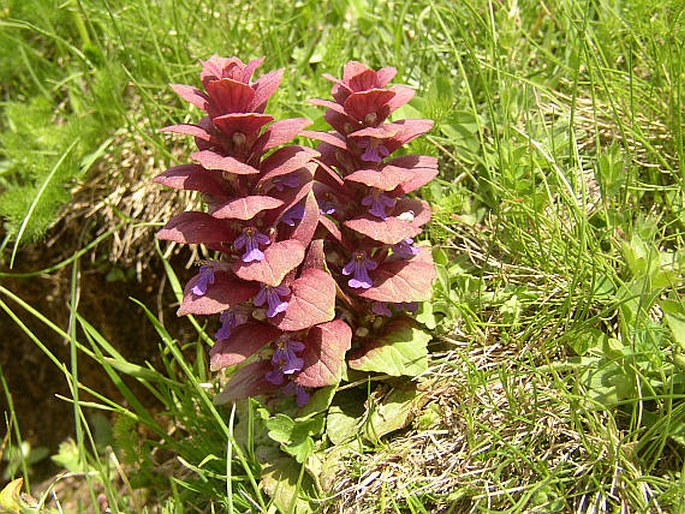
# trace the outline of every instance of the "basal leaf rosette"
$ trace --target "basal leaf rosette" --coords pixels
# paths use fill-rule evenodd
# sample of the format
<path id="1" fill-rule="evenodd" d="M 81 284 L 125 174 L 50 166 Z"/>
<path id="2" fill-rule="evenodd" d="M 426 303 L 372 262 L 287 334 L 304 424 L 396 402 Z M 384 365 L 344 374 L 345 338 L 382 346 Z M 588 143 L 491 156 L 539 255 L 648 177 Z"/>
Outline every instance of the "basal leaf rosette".
<path id="1" fill-rule="evenodd" d="M 396 73 L 395 68 L 385 68 L 375 71 L 360 63 L 352 61 L 346 65 L 341 80 L 326 75 L 334 84 L 332 91 L 333 100 L 312 100 L 313 104 L 327 108 L 325 118 L 333 129 L 328 132 L 303 131 L 305 135 L 320 141 L 317 149 L 320 153 L 313 189 L 322 214 L 320 222 L 326 241 L 327 264 L 340 287 L 345 303 L 341 310 L 346 318 L 351 319 L 355 330 L 354 352 L 364 352 L 367 347 L 375 347 L 385 340 L 386 328 L 416 309 L 418 304 L 431 298 L 432 282 L 436 276 L 430 247 L 417 245 L 416 241 L 431 216 L 430 205 L 410 195 L 431 181 L 438 173 L 437 158 L 420 155 L 395 155 L 404 145 L 430 130 L 433 124 L 431 120 L 419 119 L 389 120 L 389 116 L 413 97 L 414 91 L 406 86 L 387 86 Z M 426 353 L 424 344 L 419 351 Z"/>

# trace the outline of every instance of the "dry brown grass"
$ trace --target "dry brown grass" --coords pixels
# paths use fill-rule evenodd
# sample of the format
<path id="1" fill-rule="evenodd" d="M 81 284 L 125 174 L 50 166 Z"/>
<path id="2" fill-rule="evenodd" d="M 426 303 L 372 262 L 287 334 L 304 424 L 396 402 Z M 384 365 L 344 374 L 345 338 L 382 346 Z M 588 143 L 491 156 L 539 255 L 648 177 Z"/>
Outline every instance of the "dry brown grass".
<path id="1" fill-rule="evenodd" d="M 156 255 L 154 233 L 165 223 L 179 212 L 201 208 L 201 197 L 195 192 L 173 190 L 156 184 L 151 179 L 169 167 L 168 159 L 160 155 L 160 151 L 150 141 L 148 135 L 161 128 L 153 125 L 146 117 L 141 117 L 135 121 L 136 128 L 133 132 L 126 128 L 119 129 L 115 134 L 110 149 L 92 170 L 88 179 L 80 184 L 73 193 L 73 200 L 64 212 L 60 222 L 68 232 L 91 220 L 98 236 L 111 230 L 112 236 L 104 243 L 106 250 L 98 252 L 112 262 L 124 268 L 135 267 L 139 275 Z M 190 149 L 190 142 L 180 138 L 169 145 L 171 156 L 180 162 L 185 162 Z M 174 251 L 175 245 L 167 246 L 167 255 Z M 59 239 L 59 235 L 51 240 L 55 244 Z"/>

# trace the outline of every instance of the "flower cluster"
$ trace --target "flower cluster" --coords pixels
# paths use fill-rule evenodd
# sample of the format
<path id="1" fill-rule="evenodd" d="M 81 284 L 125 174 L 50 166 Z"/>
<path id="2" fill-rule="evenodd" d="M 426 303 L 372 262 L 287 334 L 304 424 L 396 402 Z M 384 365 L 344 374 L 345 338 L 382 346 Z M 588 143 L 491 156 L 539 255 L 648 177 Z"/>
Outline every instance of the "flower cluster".
<path id="1" fill-rule="evenodd" d="M 413 90 L 404 85 L 386 86 L 396 73 L 394 68 L 388 67 L 375 71 L 360 63 L 352 61 L 345 66 L 342 80 L 326 75 L 334 84 L 332 90 L 333 100 L 312 100 L 313 104 L 327 108 L 325 118 L 333 130 L 329 132 L 303 132 L 308 136 L 319 140 L 320 165 L 315 173 L 314 191 L 322 213 L 320 223 L 327 231 L 326 243 L 329 268 L 347 296 L 348 312 L 358 337 L 356 355 L 364 353 L 364 336 L 371 340 L 378 337 L 386 323 L 378 323 L 374 316 L 395 318 L 415 309 L 418 302 L 430 299 L 435 272 L 429 247 L 416 246 L 415 239 L 430 218 L 431 210 L 427 202 L 406 196 L 433 179 L 438 174 L 437 161 L 434 157 L 415 155 L 393 156 L 404 144 L 432 129 L 432 121 L 423 119 L 408 119 L 389 122 L 388 117 L 413 97 Z"/>
<path id="2" fill-rule="evenodd" d="M 264 112 L 269 98 L 274 94 L 283 76 L 283 70 L 273 71 L 252 82 L 253 75 L 264 59 L 253 60 L 245 64 L 237 58 L 221 58 L 215 56 L 204 62 L 201 77 L 203 89 L 185 85 L 172 86 L 178 95 L 207 114 L 196 123 L 169 126 L 164 131 L 194 136 L 198 150 L 189 156 L 195 162 L 173 167 L 155 178 L 158 183 L 172 188 L 198 191 L 203 194 L 208 210 L 185 212 L 174 217 L 157 234 L 157 238 L 187 244 L 203 244 L 216 255 L 214 259 L 203 262 L 198 272 L 186 285 L 179 314 L 218 315 L 221 325 L 215 336 L 217 342 L 210 351 L 212 369 L 216 370 L 243 362 L 254 354 L 260 356 L 236 373 L 224 395 L 226 400 L 269 392 L 282 386 L 296 394 L 298 403 L 306 403 L 308 396 L 306 388 L 327 385 L 318 368 L 322 330 L 340 347 L 342 354 L 349 348 L 351 333 L 344 323 L 335 320 L 335 282 L 325 270 L 322 242 L 312 240 L 319 221 L 319 210 L 312 191 L 315 150 L 295 145 L 282 146 L 299 134 L 310 121 L 300 118 L 277 121 Z"/>
<path id="3" fill-rule="evenodd" d="M 251 80 L 263 59 L 247 62 L 214 56 L 204 63 L 201 75 L 202 89 L 184 85 L 171 86 L 181 97 L 206 113 L 197 123 L 169 126 L 164 131 L 194 136 L 198 150 L 191 155 L 192 163 L 173 167 L 154 179 L 167 187 L 202 192 L 207 208 L 203 211 L 188 211 L 173 217 L 156 237 L 185 244 L 203 244 L 215 257 L 202 263 L 197 273 L 186 285 L 179 314 L 217 315 L 220 326 L 209 356 L 213 371 L 247 362 L 234 373 L 218 401 L 226 401 L 283 390 L 294 395 L 299 406 L 307 402 L 311 388 L 337 384 L 343 374 L 354 327 L 356 339 L 350 366 L 384 335 L 383 328 L 401 326 L 420 301 L 429 300 L 435 273 L 429 247 L 414 243 L 432 213 L 426 202 L 407 196 L 437 176 L 437 159 L 418 155 L 393 156 L 403 145 L 432 128 L 430 120 L 411 119 L 389 122 L 387 117 L 411 99 L 414 91 L 404 85 L 386 86 L 396 73 L 394 67 L 375 71 L 357 62 L 347 63 L 342 80 L 327 76 L 333 82 L 332 101 L 314 99 L 313 103 L 327 108 L 325 118 L 334 130 L 327 132 L 304 131 L 309 121 L 301 118 L 276 121 L 264 111 L 284 75 L 281 69 Z M 286 144 L 300 134 L 322 141 L 316 149 Z"/>

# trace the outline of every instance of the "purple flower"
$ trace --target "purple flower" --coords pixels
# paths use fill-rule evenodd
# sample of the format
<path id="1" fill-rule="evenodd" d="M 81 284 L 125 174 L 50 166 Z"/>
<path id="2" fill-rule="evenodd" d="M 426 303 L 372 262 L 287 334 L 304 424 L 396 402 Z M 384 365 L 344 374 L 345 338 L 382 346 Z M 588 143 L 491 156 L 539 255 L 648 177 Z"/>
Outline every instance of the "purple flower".
<path id="1" fill-rule="evenodd" d="M 350 261 L 346 264 L 342 270 L 342 273 L 347 276 L 352 275 L 354 276 L 348 281 L 348 285 L 352 288 L 357 288 L 368 289 L 374 284 L 368 274 L 368 270 L 373 270 L 377 268 L 377 263 L 368 257 L 365 251 L 356 251 Z"/>
<path id="2" fill-rule="evenodd" d="M 288 302 L 280 298 L 289 294 L 290 294 L 290 289 L 286 286 L 282 284 L 274 287 L 263 284 L 254 299 L 254 305 L 258 307 L 263 306 L 266 302 L 267 306 L 266 313 L 267 317 L 271 318 L 286 310 L 288 306 Z"/>
<path id="3" fill-rule="evenodd" d="M 259 249 L 259 245 L 268 245 L 270 242 L 270 238 L 264 234 L 258 231 L 256 227 L 250 226 L 243 229 L 243 233 L 236 238 L 233 244 L 235 248 L 239 250 L 245 247 L 245 252 L 242 256 L 242 261 L 246 263 L 257 261 L 262 261 L 265 257 L 263 252 Z"/>
<path id="4" fill-rule="evenodd" d="M 219 330 L 216 332 L 215 337 L 218 340 L 227 340 L 230 338 L 232 329 L 236 328 L 236 327 L 246 323 L 248 318 L 247 313 L 243 310 L 238 310 L 241 308 L 234 308 L 222 312 L 220 316 L 220 320 L 222 324 Z"/>
<path id="5" fill-rule="evenodd" d="M 292 188 L 296 187 L 300 185 L 300 177 L 295 173 L 291 174 L 277 177 L 272 180 L 272 186 L 279 192 L 283 191 L 287 187 Z"/>
<path id="6" fill-rule="evenodd" d="M 304 350 L 305 346 L 301 341 L 293 341 L 284 335 L 275 342 L 276 347 L 272 358 L 273 370 L 266 374 L 265 379 L 275 385 L 281 385 L 286 377 L 286 375 L 291 375 L 302 369 L 304 365 L 304 360 L 295 354 Z"/>
<path id="7" fill-rule="evenodd" d="M 403 258 L 410 258 L 420 253 L 419 249 L 413 246 L 414 240 L 411 238 L 407 238 L 392 246 L 392 248 L 394 253 Z"/>
<path id="8" fill-rule="evenodd" d="M 373 313 L 381 316 L 388 317 L 392 317 L 392 313 L 387 302 L 374 302 L 371 309 Z"/>
<path id="9" fill-rule="evenodd" d="M 202 296 L 206 294 L 208 286 L 214 283 L 214 268 L 212 264 L 208 264 L 200 266 L 199 277 L 200 277 L 191 290 L 194 295 L 198 296 Z"/>
<path id="10" fill-rule="evenodd" d="M 387 216 L 385 211 L 387 207 L 394 207 L 396 200 L 388 195 L 377 189 L 371 187 L 371 191 L 365 196 L 361 200 L 362 205 L 366 206 L 370 206 L 369 213 L 384 220 Z"/>
<path id="11" fill-rule="evenodd" d="M 369 137 L 361 139 L 357 142 L 357 146 L 361 148 L 365 148 L 365 150 L 361 157 L 363 161 L 378 163 L 382 162 L 384 158 L 388 156 L 390 152 L 388 150 L 382 143 L 381 141 L 375 138 Z"/>
<path id="12" fill-rule="evenodd" d="M 281 368 L 275 368 L 270 371 L 265 375 L 265 379 L 269 382 L 275 385 L 282 385 L 285 379 L 285 376 Z"/>
<path id="13" fill-rule="evenodd" d="M 283 391 L 287 394 L 292 394 L 293 392 L 296 396 L 296 403 L 298 407 L 302 407 L 308 403 L 310 399 L 310 395 L 303 386 L 291 381 L 286 386 Z"/>
<path id="14" fill-rule="evenodd" d="M 272 360 L 273 365 L 281 368 L 284 374 L 289 375 L 301 370 L 304 365 L 304 360 L 296 355 L 297 352 L 303 351 L 305 347 L 304 343 L 297 341 L 293 341 L 287 338 L 287 336 L 283 336 L 276 341 L 276 348 Z"/>
<path id="15" fill-rule="evenodd" d="M 330 192 L 325 192 L 322 199 L 318 200 L 318 203 L 321 213 L 326 214 L 333 214 L 336 210 L 336 206 L 334 201 L 334 195 Z"/>
<path id="16" fill-rule="evenodd" d="M 293 227 L 296 221 L 300 220 L 304 217 L 305 208 L 303 203 L 299 203 L 293 207 L 286 212 L 281 219 L 281 222 L 289 226 Z"/>

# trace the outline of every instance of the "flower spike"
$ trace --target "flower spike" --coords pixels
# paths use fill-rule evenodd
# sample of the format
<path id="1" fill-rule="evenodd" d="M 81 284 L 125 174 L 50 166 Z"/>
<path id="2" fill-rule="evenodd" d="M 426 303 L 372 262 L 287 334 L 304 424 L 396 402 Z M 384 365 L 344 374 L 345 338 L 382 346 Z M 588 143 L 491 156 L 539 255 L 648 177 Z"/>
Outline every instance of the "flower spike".
<path id="1" fill-rule="evenodd" d="M 313 388 L 337 385 L 345 374 L 346 353 L 354 346 L 354 356 L 347 360 L 351 368 L 370 372 L 365 354 L 387 339 L 388 331 L 414 326 L 410 316 L 430 296 L 435 272 L 430 247 L 413 243 L 432 215 L 428 203 L 410 196 L 437 176 L 437 158 L 402 152 L 404 145 L 433 128 L 431 120 L 411 119 L 387 121 L 390 115 L 413 98 L 414 90 L 404 85 L 388 85 L 397 72 L 391 66 L 376 71 L 357 61 L 347 62 L 341 79 L 325 76 L 333 82 L 331 99 L 311 101 L 326 110 L 324 117 L 331 131 L 305 131 L 309 119 L 276 120 L 265 112 L 269 98 L 274 94 L 284 75 L 282 68 L 254 77 L 264 58 L 244 62 L 238 58 L 213 56 L 202 63 L 201 86 L 173 85 L 176 94 L 205 112 L 200 120 L 168 127 L 163 131 L 192 137 L 198 149 L 189 156 L 193 163 L 175 166 L 154 179 L 165 187 L 201 192 L 208 208 L 202 212 L 190 211 L 173 217 L 156 237 L 183 244 L 202 244 L 214 255 L 186 285 L 179 315 L 218 315 L 220 325 L 209 357 L 212 371 L 240 364 L 216 402 L 227 402 L 260 395 L 291 394 L 300 408 L 308 402 Z M 300 134 L 320 141 L 317 150 L 288 143 Z"/>

